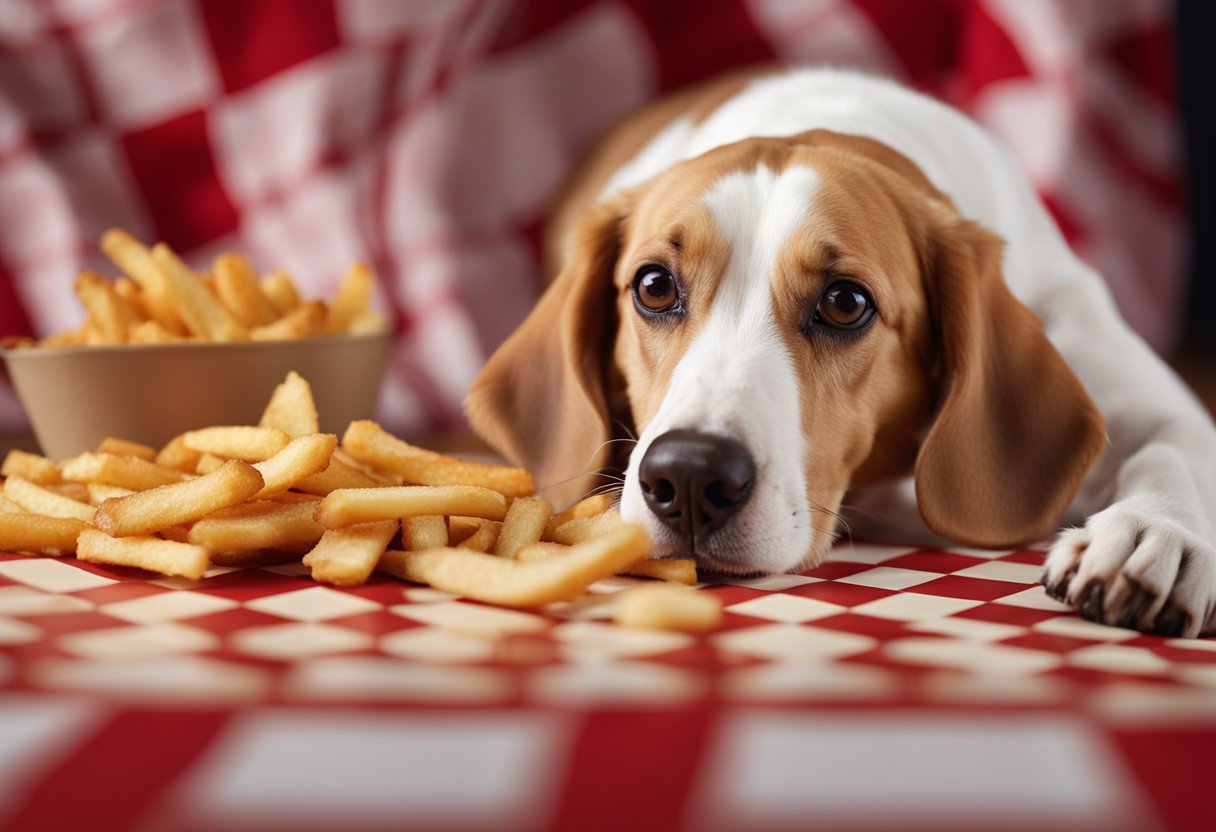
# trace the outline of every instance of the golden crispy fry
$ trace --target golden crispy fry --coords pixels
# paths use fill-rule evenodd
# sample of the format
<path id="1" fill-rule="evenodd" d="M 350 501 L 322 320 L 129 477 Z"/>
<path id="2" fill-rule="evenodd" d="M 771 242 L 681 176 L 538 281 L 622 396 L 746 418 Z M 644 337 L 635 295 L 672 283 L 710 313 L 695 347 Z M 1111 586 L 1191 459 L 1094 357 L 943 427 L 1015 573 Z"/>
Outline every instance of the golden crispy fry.
<path id="1" fill-rule="evenodd" d="M 192 270 L 166 245 L 159 243 L 152 247 L 151 254 L 154 264 L 164 276 L 173 294 L 178 312 L 190 332 L 196 336 L 215 341 L 246 340 L 249 332 L 237 322 Z"/>
<path id="2" fill-rule="evenodd" d="M 396 486 L 365 489 L 342 489 L 332 492 L 322 500 L 317 510 L 316 521 L 326 528 L 340 528 L 355 524 L 421 515 L 454 514 L 480 517 L 486 519 L 500 520 L 506 515 L 507 503 L 503 495 L 489 489 L 477 486 Z"/>
<path id="3" fill-rule="evenodd" d="M 722 608 L 720 599 L 712 594 L 670 584 L 655 584 L 626 589 L 615 597 L 614 619 L 618 625 L 632 628 L 674 630 L 689 632 L 699 632 L 713 629 L 721 622 Z"/>
<path id="4" fill-rule="evenodd" d="M 187 476 L 181 472 L 138 458 L 101 453 L 84 453 L 63 462 L 61 469 L 64 480 L 87 483 L 92 482 L 114 485 L 138 491 L 185 480 Z"/>
<path id="5" fill-rule="evenodd" d="M 183 435 L 179 435 L 170 440 L 158 453 L 155 458 L 155 462 L 159 465 L 186 473 L 191 473 L 195 472 L 202 454 L 186 446 Z"/>
<path id="6" fill-rule="evenodd" d="M 152 533 L 172 526 L 190 522 L 222 509 L 241 503 L 257 493 L 264 486 L 261 474 L 249 464 L 233 460 L 226 463 L 214 472 L 200 477 L 105 501 L 97 511 L 94 524 L 109 535 L 117 537 Z"/>
<path id="7" fill-rule="evenodd" d="M 362 472 L 381 485 L 403 485 L 407 484 L 403 477 L 395 473 L 382 470 L 358 460 L 352 456 L 340 446 L 335 452 L 335 458 Z"/>
<path id="8" fill-rule="evenodd" d="M 18 476 L 40 485 L 48 485 L 58 483 L 62 481 L 59 469 L 53 461 L 40 455 L 23 451 L 18 449 L 13 449 L 8 452 L 3 463 L 0 467 L 0 476 Z"/>
<path id="9" fill-rule="evenodd" d="M 177 525 L 168 527 L 157 532 L 156 536 L 166 540 L 170 540 L 182 543 L 189 543 L 188 537 L 190 525 Z"/>
<path id="10" fill-rule="evenodd" d="M 646 577 L 668 582 L 677 583 L 691 586 L 697 582 L 696 561 L 690 558 L 674 559 L 654 559 L 644 558 L 632 564 L 623 570 L 621 574 L 639 577 Z"/>
<path id="11" fill-rule="evenodd" d="M 446 519 L 441 515 L 421 515 L 402 519 L 402 536 L 404 549 L 411 551 L 417 551 L 434 548 L 446 547 L 449 543 L 449 534 Z"/>
<path id="12" fill-rule="evenodd" d="M 576 518 L 568 521 L 555 529 L 551 537 L 554 542 L 571 545 L 593 537 L 599 536 L 619 526 L 622 522 L 618 513 L 614 510 L 590 517 Z"/>
<path id="13" fill-rule="evenodd" d="M 548 522 L 545 530 L 544 539 L 552 539 L 553 532 L 560 526 L 573 519 L 584 518 L 601 514 L 611 509 L 615 499 L 613 495 L 605 493 L 590 496 L 582 499 L 561 512 L 554 515 Z"/>
<path id="14" fill-rule="evenodd" d="M 395 519 L 351 526 L 346 528 L 326 531 L 317 544 L 303 559 L 303 563 L 310 567 L 313 579 L 338 586 L 355 586 L 364 584 L 397 531 L 400 524 Z"/>
<path id="15" fill-rule="evenodd" d="M 265 483 L 263 488 L 255 497 L 265 498 L 287 490 L 303 479 L 325 470 L 337 445 L 337 437 L 331 434 L 315 434 L 295 437 L 279 452 L 265 461 L 256 463 L 253 467 L 261 473 Z"/>
<path id="16" fill-rule="evenodd" d="M 137 283 L 143 291 L 144 302 L 151 318 L 165 333 L 180 336 L 187 334 L 187 329 L 176 309 L 173 290 L 167 278 L 156 265 L 148 249 L 126 232 L 115 229 L 103 234 L 100 245 L 102 249 L 111 260 Z"/>
<path id="17" fill-rule="evenodd" d="M 99 483 L 86 483 L 86 490 L 89 503 L 94 506 L 98 506 L 107 499 L 126 496 L 135 493 L 133 490 L 116 486 Z"/>
<path id="18" fill-rule="evenodd" d="M 501 531 L 502 523 L 489 520 L 482 520 L 476 531 L 457 544 L 457 548 L 486 553 L 490 552 L 494 546 Z"/>
<path id="19" fill-rule="evenodd" d="M 47 490 L 81 503 L 88 503 L 89 497 L 87 484 L 76 482 L 63 482 L 44 486 Z"/>
<path id="20" fill-rule="evenodd" d="M 448 548 L 416 552 L 390 551 L 385 553 L 377 566 L 380 570 L 412 582 L 427 584 L 437 589 L 455 593 L 474 600 L 514 607 L 531 607 L 571 599 L 582 593 L 591 583 L 614 574 L 623 567 L 641 558 L 648 551 L 650 544 L 644 529 L 636 525 L 623 525 L 604 537 L 578 544 L 567 555 L 533 563 L 526 563 L 465 550 Z"/>
<path id="21" fill-rule="evenodd" d="M 207 552 L 200 547 L 160 538 L 142 536 L 114 538 L 97 529 L 87 529 L 80 533 L 77 549 L 77 558 L 88 562 L 135 567 L 168 575 L 179 575 L 196 580 L 202 577 L 209 564 Z"/>
<path id="22" fill-rule="evenodd" d="M 214 260 L 213 267 L 216 293 L 223 304 L 239 323 L 250 329 L 272 323 L 279 318 L 280 314 L 261 289 L 254 269 L 246 258 L 239 254 L 223 254 Z"/>
<path id="23" fill-rule="evenodd" d="M 299 481 L 294 487 L 309 494 L 324 496 L 334 491 L 342 489 L 372 488 L 382 486 L 382 482 L 377 481 L 362 471 L 342 461 L 335 453 L 331 458 L 329 465 L 324 471 Z"/>
<path id="24" fill-rule="evenodd" d="M 75 551 L 79 535 L 90 526 L 77 519 L 44 516 L 35 514 L 0 511 L 0 550 L 14 552 L 37 552 L 53 555 L 69 554 Z"/>
<path id="25" fill-rule="evenodd" d="M 113 288 L 109 280 L 87 270 L 78 276 L 75 286 L 76 293 L 87 311 L 89 320 L 99 337 L 101 343 L 115 344 L 127 342 L 131 328 L 137 325 L 140 321 L 134 310 Z"/>
<path id="26" fill-rule="evenodd" d="M 204 475 L 212 473 L 223 465 L 228 459 L 208 453 L 205 453 L 200 456 L 195 467 L 195 473 L 199 475 Z"/>
<path id="27" fill-rule="evenodd" d="M 290 371 L 282 383 L 276 386 L 268 403 L 259 420 L 259 426 L 281 430 L 293 437 L 319 433 L 319 420 L 315 402 L 311 388 L 307 381 L 296 372 Z"/>
<path id="28" fill-rule="evenodd" d="M 283 269 L 277 269 L 260 279 L 260 287 L 262 291 L 274 307 L 280 316 L 286 315 L 298 307 L 300 303 L 300 298 L 289 273 Z"/>
<path id="29" fill-rule="evenodd" d="M 346 332 L 357 318 L 368 313 L 375 284 L 375 277 L 366 265 L 356 261 L 350 265 L 331 303 L 325 323 L 325 332 L 332 334 Z"/>
<path id="30" fill-rule="evenodd" d="M 536 492 L 532 476 L 523 469 L 477 463 L 460 460 L 414 446 L 391 435 L 373 420 L 352 421 L 342 439 L 342 447 L 357 459 L 366 464 L 401 475 L 408 482 L 423 485 L 476 485 L 490 488 L 510 498 L 528 496 Z"/>
<path id="31" fill-rule="evenodd" d="M 129 342 L 133 344 L 163 344 L 183 342 L 186 338 L 167 329 L 156 320 L 147 320 L 132 328 L 129 337 Z"/>
<path id="32" fill-rule="evenodd" d="M 388 320 L 384 314 L 373 312 L 366 312 L 353 320 L 347 328 L 347 333 L 354 335 L 360 335 L 380 333 L 387 331 L 389 327 Z"/>
<path id="33" fill-rule="evenodd" d="M 254 340 L 284 340 L 311 337 L 323 334 L 326 311 L 325 304 L 321 301 L 307 301 L 298 306 L 273 323 L 253 329 L 249 336 Z"/>
<path id="34" fill-rule="evenodd" d="M 521 547 L 540 541 L 552 511 L 550 503 L 544 499 L 532 497 L 525 497 L 512 500 L 493 551 L 499 556 L 512 558 Z"/>
<path id="35" fill-rule="evenodd" d="M 448 517 L 448 532 L 450 545 L 458 545 L 478 531 L 484 522 L 482 518 L 466 516 L 455 515 Z"/>
<path id="36" fill-rule="evenodd" d="M 621 569 L 618 574 L 636 577 L 642 577 L 689 585 L 695 584 L 697 580 L 695 559 L 670 559 L 656 560 L 645 557 Z M 569 545 L 547 542 L 539 542 L 524 546 L 516 553 L 516 559 L 525 562 L 533 562 L 566 555 L 572 550 Z"/>
<path id="37" fill-rule="evenodd" d="M 264 427 L 242 426 L 218 426 L 189 431 L 181 436 L 186 447 L 204 454 L 208 453 L 230 459 L 238 459 L 248 462 L 260 462 L 268 459 L 284 449 L 292 438 L 283 431 Z"/>
<path id="38" fill-rule="evenodd" d="M 152 316 L 148 308 L 141 287 L 130 278 L 126 276 L 120 276 L 113 281 L 112 287 L 116 294 L 124 300 L 136 316 L 136 323 L 151 320 Z"/>
<path id="39" fill-rule="evenodd" d="M 9 477 L 4 481 L 3 488 L 4 496 L 28 512 L 54 517 L 75 519 L 87 523 L 92 523 L 96 508 L 62 495 L 19 477 Z"/>
<path id="40" fill-rule="evenodd" d="M 192 526 L 189 536 L 190 542 L 202 546 L 212 553 L 214 562 L 220 563 L 217 553 L 255 550 L 290 549 L 294 547 L 311 547 L 319 541 L 325 530 L 312 519 L 318 501 L 284 502 L 259 500 L 234 506 L 200 520 Z"/>
<path id="41" fill-rule="evenodd" d="M 109 453 L 122 456 L 134 456 L 149 461 L 155 461 L 157 454 L 155 449 L 142 443 L 111 437 L 106 437 L 101 441 L 96 449 L 97 453 Z"/>

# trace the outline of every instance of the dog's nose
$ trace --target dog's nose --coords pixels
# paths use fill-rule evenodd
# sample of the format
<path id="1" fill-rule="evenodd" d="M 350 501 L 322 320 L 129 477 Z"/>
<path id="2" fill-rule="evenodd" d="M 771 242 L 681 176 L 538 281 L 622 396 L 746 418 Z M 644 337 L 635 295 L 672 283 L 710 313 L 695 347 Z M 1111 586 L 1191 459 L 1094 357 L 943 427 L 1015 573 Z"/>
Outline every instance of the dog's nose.
<path id="1" fill-rule="evenodd" d="M 756 468 L 746 449 L 738 442 L 730 438 L 693 430 L 673 430 L 659 436 L 652 442 L 639 466 L 639 479 L 644 498 L 651 511 L 667 526 L 682 535 L 697 538 L 705 536 L 719 528 L 744 505 L 750 495 Z"/>

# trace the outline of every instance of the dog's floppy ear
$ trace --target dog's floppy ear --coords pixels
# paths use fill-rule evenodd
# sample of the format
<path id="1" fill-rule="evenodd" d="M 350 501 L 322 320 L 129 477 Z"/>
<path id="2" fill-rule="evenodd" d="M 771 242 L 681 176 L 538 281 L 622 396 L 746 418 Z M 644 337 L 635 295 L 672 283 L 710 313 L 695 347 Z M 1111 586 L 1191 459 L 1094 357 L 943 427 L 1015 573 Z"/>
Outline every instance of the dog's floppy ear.
<path id="1" fill-rule="evenodd" d="M 604 465 L 607 456 L 610 425 L 605 383 L 615 331 L 615 295 L 612 277 L 618 255 L 626 201 L 621 197 L 593 207 L 573 230 L 566 244 L 565 265 L 525 321 L 495 352 L 471 387 L 465 408 L 473 430 L 507 458 L 531 470 L 547 496 L 558 504 L 583 496 L 591 484 L 589 477 Z"/>
<path id="2" fill-rule="evenodd" d="M 1001 270 L 1002 242 L 972 222 L 960 219 L 943 206 L 927 246 L 927 288 L 940 355 L 941 386 L 938 413 L 921 447 L 915 469 L 918 505 L 924 521 L 937 533 L 966 544 L 995 548 L 1036 541 L 1054 530 L 1105 443 L 1104 420 L 1082 386 L 1047 338 L 1037 317 L 1008 291 Z"/>

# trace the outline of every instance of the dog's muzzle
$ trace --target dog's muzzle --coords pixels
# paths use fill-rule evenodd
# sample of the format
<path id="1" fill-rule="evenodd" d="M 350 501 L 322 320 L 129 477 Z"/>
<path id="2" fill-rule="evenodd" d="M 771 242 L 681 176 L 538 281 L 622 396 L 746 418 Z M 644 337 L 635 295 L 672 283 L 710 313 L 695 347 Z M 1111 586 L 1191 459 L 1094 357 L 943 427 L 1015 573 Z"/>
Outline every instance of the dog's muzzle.
<path id="1" fill-rule="evenodd" d="M 748 451 L 734 439 L 694 430 L 680 429 L 666 432 L 653 440 L 641 462 L 638 471 L 640 487 L 648 508 L 665 526 L 691 542 L 695 551 L 698 543 L 725 524 L 748 501 L 755 477 L 755 466 Z"/>

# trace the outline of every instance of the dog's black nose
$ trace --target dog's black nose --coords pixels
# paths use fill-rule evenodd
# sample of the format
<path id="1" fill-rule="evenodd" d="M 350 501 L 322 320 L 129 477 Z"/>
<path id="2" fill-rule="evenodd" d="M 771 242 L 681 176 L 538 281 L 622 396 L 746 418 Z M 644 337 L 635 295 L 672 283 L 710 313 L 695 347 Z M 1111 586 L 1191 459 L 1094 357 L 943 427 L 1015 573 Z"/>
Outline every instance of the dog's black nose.
<path id="1" fill-rule="evenodd" d="M 750 494 L 755 475 L 755 466 L 746 449 L 734 439 L 693 430 L 673 430 L 659 436 L 650 445 L 639 467 L 639 481 L 646 502 L 650 509 L 665 525 L 684 536 L 701 538 L 718 529 L 745 504 Z"/>

